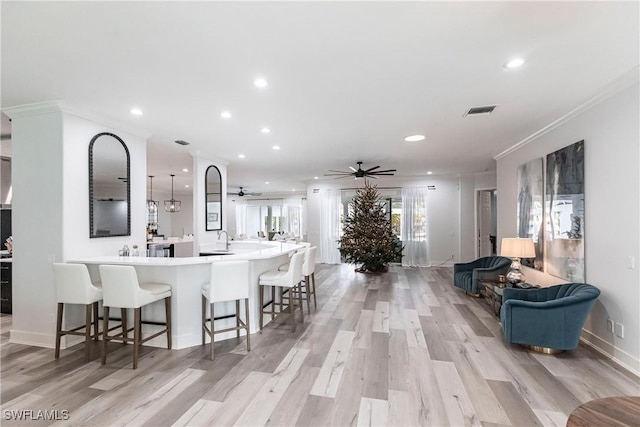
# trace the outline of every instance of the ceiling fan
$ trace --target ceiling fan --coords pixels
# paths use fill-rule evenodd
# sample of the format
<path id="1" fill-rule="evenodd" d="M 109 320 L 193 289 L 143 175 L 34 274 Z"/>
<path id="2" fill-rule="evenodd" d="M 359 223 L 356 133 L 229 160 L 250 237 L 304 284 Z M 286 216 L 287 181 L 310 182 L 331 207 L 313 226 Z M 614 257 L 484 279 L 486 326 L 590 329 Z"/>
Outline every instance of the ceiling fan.
<path id="1" fill-rule="evenodd" d="M 361 161 L 357 161 L 358 169 L 356 169 L 350 166 L 351 172 L 339 171 L 333 170 L 329 170 L 330 174 L 325 174 L 325 176 L 338 176 L 334 179 L 339 179 L 344 177 L 353 176 L 357 179 L 366 177 L 370 178 L 377 179 L 377 176 L 393 176 L 396 169 L 381 170 L 377 170 L 381 166 L 375 166 L 368 169 L 362 169 L 361 166 L 363 162 Z"/>
<path id="2" fill-rule="evenodd" d="M 245 192 L 243 191 L 243 187 L 239 187 L 239 191 L 237 194 L 237 196 L 241 197 L 246 196 L 259 196 L 263 193 Z"/>

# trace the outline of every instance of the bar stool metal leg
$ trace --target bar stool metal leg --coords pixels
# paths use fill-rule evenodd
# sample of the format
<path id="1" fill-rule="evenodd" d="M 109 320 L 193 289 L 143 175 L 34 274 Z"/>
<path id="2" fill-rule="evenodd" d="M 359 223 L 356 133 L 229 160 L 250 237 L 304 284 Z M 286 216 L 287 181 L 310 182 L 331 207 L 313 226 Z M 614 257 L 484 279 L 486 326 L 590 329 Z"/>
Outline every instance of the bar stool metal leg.
<path id="1" fill-rule="evenodd" d="M 249 300 L 247 297 L 245 300 L 245 316 L 246 322 L 245 326 L 246 334 L 247 346 L 247 350 L 249 351 L 251 350 L 250 343 L 250 331 L 249 327 L 250 323 L 249 306 Z"/>

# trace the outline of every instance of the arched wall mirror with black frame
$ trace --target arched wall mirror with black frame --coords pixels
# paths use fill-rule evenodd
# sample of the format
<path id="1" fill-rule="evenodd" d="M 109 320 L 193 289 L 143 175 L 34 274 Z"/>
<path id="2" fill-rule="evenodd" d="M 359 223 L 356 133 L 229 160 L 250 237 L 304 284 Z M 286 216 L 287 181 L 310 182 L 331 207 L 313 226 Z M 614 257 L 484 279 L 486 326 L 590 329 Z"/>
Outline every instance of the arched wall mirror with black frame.
<path id="1" fill-rule="evenodd" d="M 122 236 L 131 236 L 130 172 L 130 157 L 128 148 L 122 139 L 113 134 L 104 132 L 94 136 L 89 145 L 89 194 L 90 238 Z"/>
<path id="2" fill-rule="evenodd" d="M 205 207 L 206 211 L 206 231 L 211 231 L 222 230 L 222 183 L 220 171 L 216 166 L 211 165 L 207 169 L 205 175 L 205 197 L 206 203 Z"/>

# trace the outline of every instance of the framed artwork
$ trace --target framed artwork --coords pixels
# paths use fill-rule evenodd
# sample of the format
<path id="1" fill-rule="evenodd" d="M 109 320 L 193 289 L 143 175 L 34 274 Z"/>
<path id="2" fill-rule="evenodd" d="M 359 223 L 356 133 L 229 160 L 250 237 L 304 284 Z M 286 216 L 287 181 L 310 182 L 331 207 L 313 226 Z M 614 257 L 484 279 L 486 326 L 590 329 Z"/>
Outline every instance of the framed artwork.
<path id="1" fill-rule="evenodd" d="M 523 259 L 521 264 L 543 272 L 544 262 L 544 211 L 543 162 L 543 158 L 538 158 L 520 166 L 518 172 L 517 231 L 517 237 L 524 238 L 531 238 L 534 243 L 536 255 L 535 259 Z"/>
<path id="2" fill-rule="evenodd" d="M 571 282 L 585 282 L 584 243 L 584 222 L 585 218 L 584 189 L 584 141 L 580 141 L 547 155 L 546 164 L 545 220 L 544 228 L 545 242 L 545 264 L 547 273 L 562 278 Z"/>

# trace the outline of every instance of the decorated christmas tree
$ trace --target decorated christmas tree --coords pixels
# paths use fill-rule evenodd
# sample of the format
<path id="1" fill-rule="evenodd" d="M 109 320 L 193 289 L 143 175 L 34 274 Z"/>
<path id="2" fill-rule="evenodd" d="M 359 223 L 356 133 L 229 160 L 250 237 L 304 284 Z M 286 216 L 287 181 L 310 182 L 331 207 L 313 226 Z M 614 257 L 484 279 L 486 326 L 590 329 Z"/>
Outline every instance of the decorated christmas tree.
<path id="1" fill-rule="evenodd" d="M 339 241 L 340 245 L 339 250 L 346 262 L 358 265 L 357 271 L 366 272 L 379 272 L 386 271 L 388 264 L 398 258 L 402 254 L 402 249 L 397 238 L 392 231 L 390 221 L 382 203 L 376 187 L 366 180 L 364 188 L 358 189 L 352 203 L 353 209 L 345 220 L 344 234 Z"/>

